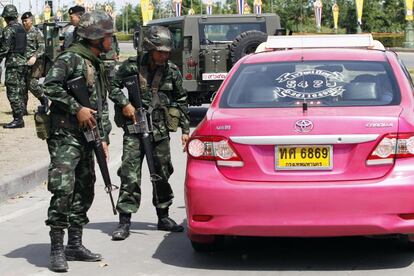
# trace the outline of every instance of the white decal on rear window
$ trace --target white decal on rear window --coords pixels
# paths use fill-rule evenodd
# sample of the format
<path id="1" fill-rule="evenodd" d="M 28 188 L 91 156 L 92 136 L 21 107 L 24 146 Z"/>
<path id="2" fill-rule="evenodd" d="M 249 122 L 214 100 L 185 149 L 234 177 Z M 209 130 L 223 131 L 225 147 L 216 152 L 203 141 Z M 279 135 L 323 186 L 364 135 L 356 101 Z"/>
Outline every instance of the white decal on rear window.
<path id="1" fill-rule="evenodd" d="M 332 72 L 324 70 L 313 69 L 309 69 L 298 72 L 290 73 L 285 73 L 275 79 L 280 86 L 275 87 L 273 91 L 277 97 L 288 97 L 298 99 L 316 99 L 341 95 L 345 89 L 337 82 L 343 82 L 343 75 L 339 72 Z"/>

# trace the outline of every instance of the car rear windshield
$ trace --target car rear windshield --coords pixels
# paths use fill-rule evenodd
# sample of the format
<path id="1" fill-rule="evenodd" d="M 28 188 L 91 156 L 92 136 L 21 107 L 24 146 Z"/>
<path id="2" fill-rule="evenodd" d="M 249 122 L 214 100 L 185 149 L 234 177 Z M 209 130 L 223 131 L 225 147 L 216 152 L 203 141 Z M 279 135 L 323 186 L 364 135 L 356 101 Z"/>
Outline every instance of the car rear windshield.
<path id="1" fill-rule="evenodd" d="M 242 64 L 232 77 L 221 98 L 220 106 L 224 108 L 286 107 L 301 106 L 304 101 L 313 106 L 373 106 L 396 105 L 400 103 L 400 93 L 388 62 L 348 61 L 313 61 L 311 62 Z"/>

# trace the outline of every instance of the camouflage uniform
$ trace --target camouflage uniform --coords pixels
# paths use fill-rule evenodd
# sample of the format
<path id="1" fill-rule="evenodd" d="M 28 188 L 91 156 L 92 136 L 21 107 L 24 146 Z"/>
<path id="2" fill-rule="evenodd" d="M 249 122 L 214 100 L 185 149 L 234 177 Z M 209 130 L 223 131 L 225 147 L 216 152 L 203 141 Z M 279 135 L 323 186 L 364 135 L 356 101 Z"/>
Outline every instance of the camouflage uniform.
<path id="1" fill-rule="evenodd" d="M 85 77 L 90 101 L 92 108 L 97 111 L 97 125 L 101 136 L 105 142 L 109 143 L 108 135 L 111 130 L 108 112 L 107 95 L 108 82 L 105 78 L 105 71 L 102 62 L 91 50 L 86 40 L 74 44 L 57 58 L 54 64 L 48 72 L 44 82 L 45 93 L 52 102 L 50 109 L 51 134 L 47 141 L 51 161 L 48 173 L 48 190 L 53 194 L 50 203 L 46 225 L 51 226 L 50 236 L 52 244 L 50 269 L 54 271 L 67 271 L 68 267 L 66 260 L 97 261 L 101 259 L 100 254 L 93 254 L 81 244 L 82 226 L 88 223 L 87 212 L 91 205 L 94 197 L 94 186 L 95 180 L 93 148 L 87 142 L 77 119 L 76 114 L 83 108 L 66 89 L 68 80 L 78 77 Z M 92 40 L 102 39 L 108 34 L 112 34 L 112 21 L 103 15 L 102 12 L 96 11 L 82 15 L 79 34 L 85 39 Z M 63 256 L 63 228 L 68 228 L 69 236 L 68 245 Z"/>
<path id="2" fill-rule="evenodd" d="M 2 41 L 3 33 L 3 22 L 1 18 L 0 20 L 0 41 Z M 1 79 L 3 71 L 3 67 L 2 62 L 3 64 L 3 58 L 0 58 L 0 85 L 1 83 Z"/>
<path id="3" fill-rule="evenodd" d="M 141 182 L 141 168 L 143 160 L 143 151 L 138 135 L 124 133 L 122 164 L 118 172 L 121 179 L 121 185 L 117 208 L 122 213 L 136 213 L 140 204 L 141 194 L 140 188 Z M 173 194 L 171 187 L 168 180 L 173 171 L 171 160 L 169 142 L 170 138 L 168 129 L 166 124 L 165 111 L 159 108 L 154 110 L 152 114 L 153 126 L 153 130 L 152 134 L 154 155 L 157 171 L 162 180 L 158 181 L 159 185 L 155 191 L 158 202 L 153 198 L 154 206 L 158 208 L 166 208 L 172 204 Z M 177 66 L 170 62 L 164 68 L 163 76 L 159 85 L 159 93 L 164 102 L 164 106 L 173 103 L 177 104 L 183 112 L 180 123 L 183 133 L 189 133 L 189 125 L 187 101 L 187 93 L 182 87 L 182 79 L 181 74 Z M 121 80 L 126 77 L 139 73 L 139 71 L 136 58 L 130 58 L 121 65 L 115 77 L 113 84 L 113 93 L 109 96 L 116 104 L 125 105 L 125 101 L 119 103 L 112 99 L 113 95 L 122 88 Z M 154 75 L 149 72 L 147 85 L 144 91 L 141 91 L 144 106 L 147 110 L 152 100 L 151 81 Z M 148 67 L 148 55 L 146 54 L 142 60 L 141 67 Z"/>
<path id="4" fill-rule="evenodd" d="M 37 58 L 36 62 L 33 66 L 28 66 L 26 77 L 26 89 L 24 94 L 26 107 L 27 106 L 28 94 L 29 89 L 35 97 L 40 100 L 44 94 L 42 85 L 39 84 L 39 79 L 42 75 L 42 57 L 45 52 L 45 44 L 44 37 L 42 31 L 37 28 L 33 26 L 27 32 L 27 43 L 26 58 L 29 59 L 33 56 Z"/>
<path id="5" fill-rule="evenodd" d="M 168 61 L 162 68 L 162 77 L 158 86 L 158 95 L 161 101 L 161 105 L 153 108 L 152 115 L 152 144 L 156 173 L 160 176 L 160 180 L 156 182 L 153 192 L 153 204 L 156 208 L 159 219 L 161 213 L 165 214 L 168 218 L 168 207 L 172 204 L 172 200 L 174 196 L 170 183 L 168 181 L 173 171 L 170 152 L 170 140 L 165 109 L 171 106 L 177 106 L 181 112 L 179 124 L 182 129 L 183 134 L 189 134 L 189 122 L 187 98 L 187 94 L 182 85 L 182 76 L 177 66 Z M 117 209 L 120 213 L 120 224 L 113 234 L 113 240 L 125 239 L 129 234 L 129 223 L 130 214 L 137 212 L 141 199 L 141 171 L 144 154 L 143 145 L 139 135 L 135 134 L 129 134 L 126 130 L 123 140 L 123 149 L 122 162 L 118 172 L 121 179 L 121 186 L 117 205 Z M 123 87 L 122 83 L 122 79 L 132 75 L 140 75 L 141 95 L 144 107 L 148 110 L 151 104 L 153 96 L 151 87 L 155 72 L 151 72 L 149 68 L 149 59 L 150 54 L 146 53 L 143 57 L 138 66 L 137 57 L 126 60 L 120 67 L 112 84 L 112 93 L 108 96 L 119 106 L 124 106 L 129 102 L 125 99 L 120 102 L 113 99 L 113 95 L 119 95 Z M 126 231 L 123 227 L 128 226 Z"/>
<path id="6" fill-rule="evenodd" d="M 3 11 L 2 16 L 9 19 L 8 25 L 3 30 L 3 36 L 0 42 L 0 60 L 4 57 L 6 58 L 5 65 L 6 70 L 5 79 L 5 83 L 7 91 L 7 96 L 12 109 L 14 120 L 10 123 L 2 127 L 7 128 L 24 127 L 23 117 L 24 109 L 24 100 L 23 96 L 26 85 L 25 78 L 27 69 L 25 52 L 26 46 L 26 34 L 22 25 L 16 21 L 17 19 L 17 9 L 12 5 L 6 5 Z"/>
<path id="7" fill-rule="evenodd" d="M 48 189 L 55 195 L 52 199 L 46 224 L 55 226 L 66 227 L 70 225 L 83 225 L 87 223 L 86 211 L 88 210 L 93 199 L 93 190 L 95 179 L 93 155 L 92 148 L 88 146 L 81 130 L 77 126 L 76 114 L 81 105 L 65 90 L 66 81 L 77 77 L 91 75 L 88 64 L 83 57 L 76 53 L 66 52 L 59 56 L 45 78 L 44 85 L 46 94 L 52 102 L 51 109 L 52 133 L 48 141 L 49 152 L 51 156 L 51 164 L 49 168 L 49 174 Z M 109 118 L 108 106 L 106 100 L 106 91 L 99 91 L 100 87 L 95 85 L 99 73 L 93 69 L 93 80 L 88 80 L 91 105 L 97 110 L 98 92 L 102 97 L 103 108 L 101 121 L 99 125 L 101 134 L 105 141 L 109 141 L 108 135 L 111 129 Z"/>

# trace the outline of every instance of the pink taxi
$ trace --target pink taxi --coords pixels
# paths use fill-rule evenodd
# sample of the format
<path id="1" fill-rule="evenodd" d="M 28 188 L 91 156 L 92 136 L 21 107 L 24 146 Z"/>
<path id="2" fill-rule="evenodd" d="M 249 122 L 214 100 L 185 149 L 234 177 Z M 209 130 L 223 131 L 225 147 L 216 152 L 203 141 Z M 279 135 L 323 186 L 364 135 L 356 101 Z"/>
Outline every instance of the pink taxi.
<path id="1" fill-rule="evenodd" d="M 220 236 L 234 236 L 323 237 L 365 235 L 369 236 L 395 234 L 410 240 L 414 231 L 414 107 L 413 86 L 410 75 L 394 52 L 379 49 L 370 35 L 339 37 L 332 36 L 301 39 L 293 36 L 291 41 L 268 42 L 267 51 L 246 56 L 235 65 L 219 89 L 204 118 L 193 133 L 187 146 L 188 156 L 185 189 L 189 237 L 195 250 L 212 249 Z M 272 48 L 290 48 L 281 50 L 268 51 Z"/>

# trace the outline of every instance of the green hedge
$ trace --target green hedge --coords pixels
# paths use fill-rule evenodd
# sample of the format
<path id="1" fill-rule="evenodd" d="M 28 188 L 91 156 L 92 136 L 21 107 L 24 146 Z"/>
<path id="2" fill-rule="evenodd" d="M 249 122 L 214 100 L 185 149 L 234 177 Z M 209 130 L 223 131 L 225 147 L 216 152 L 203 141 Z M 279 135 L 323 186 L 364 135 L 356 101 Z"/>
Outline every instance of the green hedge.
<path id="1" fill-rule="evenodd" d="M 117 38 L 118 41 L 132 41 L 133 37 L 133 34 L 127 34 L 120 32 L 119 32 L 115 34 Z"/>
<path id="2" fill-rule="evenodd" d="M 391 47 L 389 48 L 399 47 L 403 47 L 403 42 L 404 44 L 405 38 L 404 33 L 372 33 L 373 38 L 380 41 L 385 47 Z M 295 32 L 297 33 L 293 33 L 293 35 L 325 35 L 334 34 L 331 32 L 323 32 L 319 33 L 309 32 L 303 33 Z M 337 33 L 344 34 L 340 32 L 339 32 Z"/>
<path id="3" fill-rule="evenodd" d="M 402 33 L 373 33 L 373 38 L 382 42 L 382 44 L 386 47 L 403 47 L 403 43 L 405 39 L 404 34 Z M 127 34 L 120 32 L 116 33 L 116 34 L 118 41 L 132 41 L 133 37 L 133 34 Z M 296 33 L 294 34 L 298 34 L 300 33 Z M 311 34 L 313 33 L 309 33 L 307 34 Z M 322 34 L 324 33 L 320 33 L 318 34 Z"/>
<path id="4" fill-rule="evenodd" d="M 403 47 L 403 43 L 405 40 L 404 34 L 402 33 L 372 33 L 374 39 L 378 40 L 386 47 Z"/>

